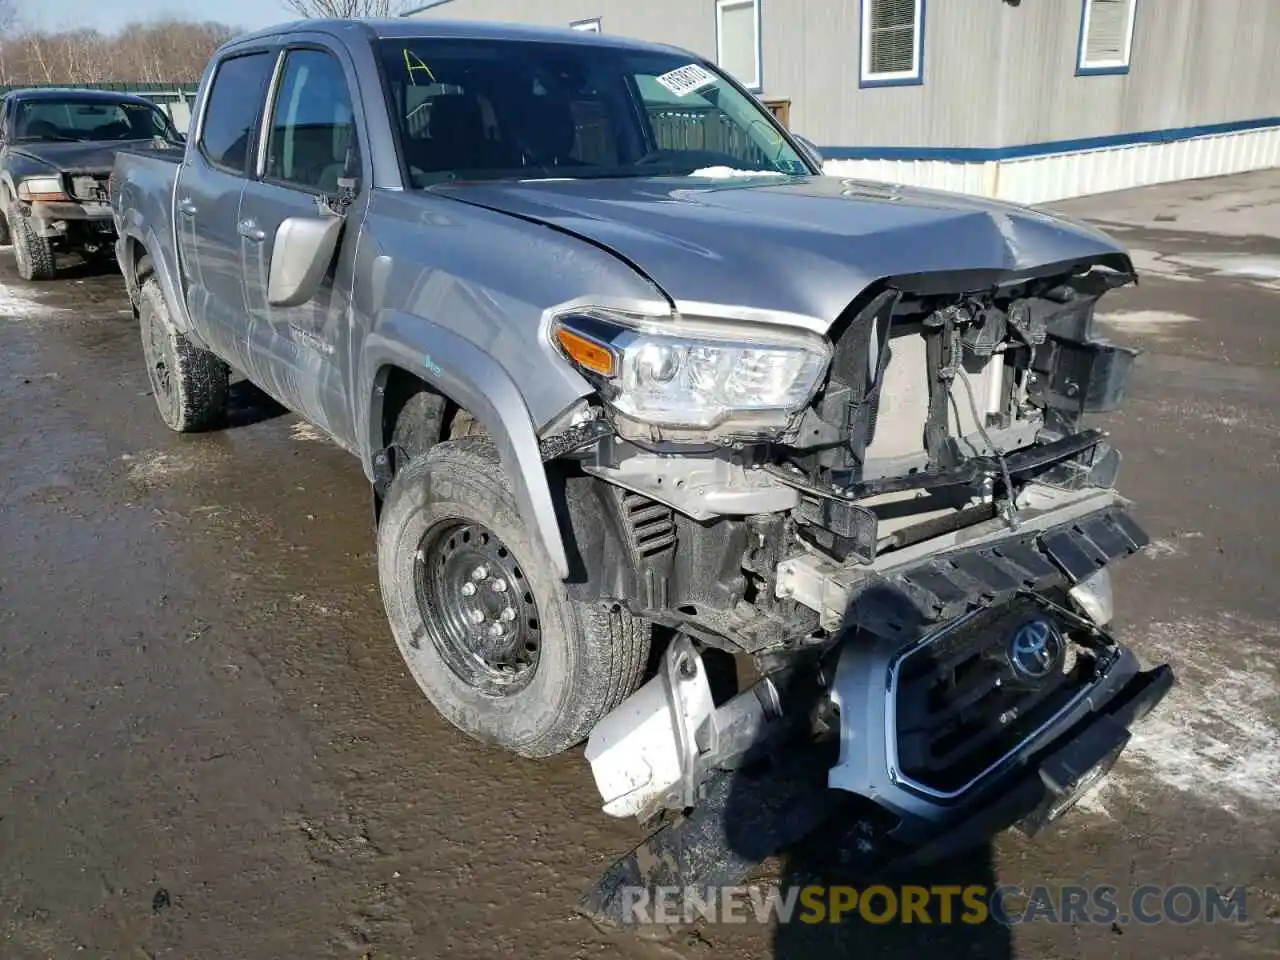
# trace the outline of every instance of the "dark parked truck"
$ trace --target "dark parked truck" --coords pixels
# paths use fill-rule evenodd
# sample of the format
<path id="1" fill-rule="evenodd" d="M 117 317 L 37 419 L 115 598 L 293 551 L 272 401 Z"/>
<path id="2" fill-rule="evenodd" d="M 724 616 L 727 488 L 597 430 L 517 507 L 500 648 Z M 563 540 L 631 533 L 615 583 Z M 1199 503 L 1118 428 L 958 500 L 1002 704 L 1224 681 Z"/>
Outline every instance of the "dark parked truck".
<path id="1" fill-rule="evenodd" d="M 118 149 L 142 147 L 181 154 L 181 139 L 166 114 L 151 102 L 140 97 L 104 91 L 41 88 L 10 92 L 0 102 L 0 240 L 13 243 L 19 274 L 27 280 L 50 280 L 56 275 L 56 257 L 60 252 L 92 257 L 112 254 L 115 227 L 108 199 L 108 181 Z"/>
<path id="2" fill-rule="evenodd" d="M 754 790 L 791 826 L 773 835 L 763 821 L 752 837 L 794 837 L 796 823 L 832 823 L 828 798 L 861 798 L 892 849 L 933 855 L 1020 822 L 1028 831 L 1061 815 L 1113 762 L 1137 722 L 1173 683 L 1167 666 L 1145 671 L 1111 633 L 1110 565 L 1147 542 L 1115 487 L 1120 456 L 1087 418 L 1121 402 L 1134 354 L 1094 336 L 1098 298 L 1135 279 L 1129 256 L 1106 236 L 1080 223 L 1008 204 L 819 175 L 821 157 L 712 64 L 682 50 L 590 34 L 507 26 L 400 21 L 298 23 L 240 38 L 220 49 L 204 76 L 185 158 L 121 154 L 113 191 L 118 257 L 140 318 L 144 354 L 163 420 L 180 432 L 219 424 L 232 367 L 360 458 L 374 494 L 380 583 L 393 634 L 424 695 L 460 730 L 528 757 L 548 757 L 583 741 L 607 814 L 668 820 L 640 862 L 696 872 L 707 846 L 733 847 Z M 797 756 L 826 756 L 816 780 L 794 773 Z"/>

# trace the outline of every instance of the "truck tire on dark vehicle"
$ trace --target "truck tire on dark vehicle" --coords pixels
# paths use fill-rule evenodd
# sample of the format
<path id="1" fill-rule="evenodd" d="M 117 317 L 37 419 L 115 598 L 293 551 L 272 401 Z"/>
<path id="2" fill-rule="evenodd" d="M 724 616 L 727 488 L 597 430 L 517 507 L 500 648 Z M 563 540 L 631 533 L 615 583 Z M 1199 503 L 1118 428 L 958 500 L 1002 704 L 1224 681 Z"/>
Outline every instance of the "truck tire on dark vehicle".
<path id="1" fill-rule="evenodd" d="M 50 239 L 37 235 L 31 227 L 28 219 L 17 213 L 11 207 L 5 211 L 5 217 L 12 240 L 18 272 L 23 279 L 30 281 L 40 281 L 54 279 L 56 272 L 55 258 Z"/>
<path id="2" fill-rule="evenodd" d="M 139 298 L 140 330 L 144 355 L 155 400 L 164 423 L 176 432 L 195 432 L 215 426 L 224 416 L 229 384 L 229 365 L 213 354 L 195 346 L 172 325 L 162 291 L 155 278 L 148 278 L 141 287 Z"/>
<path id="3" fill-rule="evenodd" d="M 468 438 L 439 444 L 398 471 L 387 495 L 378 530 L 379 576 L 384 603 L 398 645 L 415 680 L 441 715 L 467 734 L 531 758 L 555 755 L 584 740 L 598 720 L 637 688 L 648 657 L 651 627 L 623 610 L 570 599 L 540 546 L 526 530 L 493 446 L 488 439 Z"/>

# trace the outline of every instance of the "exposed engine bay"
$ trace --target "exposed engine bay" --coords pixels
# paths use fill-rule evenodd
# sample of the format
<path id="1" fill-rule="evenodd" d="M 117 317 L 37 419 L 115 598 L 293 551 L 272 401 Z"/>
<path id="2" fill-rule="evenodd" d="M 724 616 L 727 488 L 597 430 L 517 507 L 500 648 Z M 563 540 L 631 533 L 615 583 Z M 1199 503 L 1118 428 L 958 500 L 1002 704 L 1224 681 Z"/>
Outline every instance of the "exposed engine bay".
<path id="1" fill-rule="evenodd" d="M 781 442 L 738 444 L 694 456 L 605 436 L 582 462 L 587 474 L 604 480 L 585 519 L 580 496 L 575 530 L 587 568 L 611 571 L 605 590 L 676 633 L 656 676 L 595 727 L 587 751 L 607 814 L 644 818 L 711 805 L 731 772 L 798 744 L 839 746 L 826 772 L 826 787 L 875 801 L 893 836 L 927 843 L 969 816 L 992 817 L 991 791 L 1041 762 L 1079 773 L 1046 775 L 1044 796 L 1031 786 L 1017 816 L 1032 830 L 1063 813 L 1124 744 L 1128 725 L 1162 697 L 1173 680 L 1166 666 L 1149 672 L 1106 631 L 1112 615 L 1109 562 L 1138 552 L 1149 542 L 1114 489 L 1120 456 L 1084 416 L 1113 409 L 1122 400 L 1135 352 L 1092 337 L 1093 307 L 1102 294 L 1135 278 L 1103 265 L 1089 265 L 964 292 L 936 292 L 937 278 L 901 278 L 859 297 L 832 328 L 832 360 L 820 389 Z M 751 679 L 717 695 L 709 679 L 708 651 L 719 649 L 751 662 Z M 1081 724 L 1095 731 L 1070 759 L 1049 761 L 1043 751 Z M 697 843 L 659 833 L 650 852 L 680 857 Z M 1087 719 L 1099 710 L 1117 712 L 1114 724 Z M 685 830 L 714 836 L 706 821 Z"/>
<path id="2" fill-rule="evenodd" d="M 799 553 L 807 564 L 852 567 L 889 563 L 915 545 L 961 539 L 982 528 L 1012 532 L 1035 503 L 1114 486 L 1120 459 L 1100 431 L 1081 427 L 1084 415 L 1113 409 L 1122 399 L 1135 351 L 1092 338 L 1093 308 L 1100 295 L 1135 278 L 1105 265 L 1081 265 L 1065 273 L 1008 281 L 977 290 L 986 277 L 971 277 L 969 292 L 934 292 L 944 280 L 925 276 L 896 279 L 856 299 L 832 327 L 833 354 L 824 383 L 780 443 L 732 444 L 700 451 L 603 437 L 582 460 L 585 472 L 610 482 L 603 516 L 590 522 L 586 544 L 617 555 L 597 558 L 615 582 L 606 588 L 655 620 L 729 651 L 764 654 L 812 642 L 815 631 L 829 627 L 821 606 L 804 591 L 779 586 L 778 573 Z"/>

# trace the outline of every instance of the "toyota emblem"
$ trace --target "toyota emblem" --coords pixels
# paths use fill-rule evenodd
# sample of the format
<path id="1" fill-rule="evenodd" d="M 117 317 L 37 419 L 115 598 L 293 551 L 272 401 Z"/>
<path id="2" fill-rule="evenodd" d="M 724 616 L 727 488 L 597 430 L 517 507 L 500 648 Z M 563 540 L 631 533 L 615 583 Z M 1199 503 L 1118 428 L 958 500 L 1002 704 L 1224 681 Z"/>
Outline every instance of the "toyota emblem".
<path id="1" fill-rule="evenodd" d="M 1057 627 L 1047 619 L 1040 618 L 1024 623 L 1015 630 L 1009 642 L 1008 656 L 1012 669 L 1018 677 L 1029 680 L 1040 680 L 1049 675 L 1060 663 L 1065 652 L 1065 642 Z"/>

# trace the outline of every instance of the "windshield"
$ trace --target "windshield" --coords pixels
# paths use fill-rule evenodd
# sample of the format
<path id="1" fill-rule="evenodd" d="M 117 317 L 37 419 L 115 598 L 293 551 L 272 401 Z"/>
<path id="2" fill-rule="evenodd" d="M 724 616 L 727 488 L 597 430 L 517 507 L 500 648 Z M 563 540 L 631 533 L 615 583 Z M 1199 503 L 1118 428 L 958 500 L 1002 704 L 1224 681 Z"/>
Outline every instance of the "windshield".
<path id="1" fill-rule="evenodd" d="M 15 140 L 119 141 L 161 138 L 174 139 L 173 128 L 165 114 L 156 106 L 125 101 L 114 102 L 97 99 L 24 99 L 18 102 L 13 123 Z"/>
<path id="2" fill-rule="evenodd" d="M 712 67 L 677 53 L 634 51 L 587 43 L 409 38 L 382 42 L 384 71 L 397 134 L 413 185 L 420 188 L 458 180 L 522 179 L 713 175 L 724 169 L 782 174 L 810 174 L 804 160 L 779 132 L 762 105 L 737 90 Z"/>

